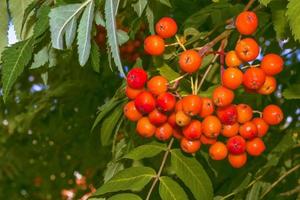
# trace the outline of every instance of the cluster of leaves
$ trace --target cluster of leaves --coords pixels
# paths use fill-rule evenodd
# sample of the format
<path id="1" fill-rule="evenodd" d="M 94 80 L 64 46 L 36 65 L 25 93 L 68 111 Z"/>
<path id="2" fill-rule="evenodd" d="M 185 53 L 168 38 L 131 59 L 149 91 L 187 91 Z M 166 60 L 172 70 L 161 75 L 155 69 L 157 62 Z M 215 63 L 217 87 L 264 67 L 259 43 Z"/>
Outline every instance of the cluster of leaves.
<path id="1" fill-rule="evenodd" d="M 154 22 L 162 16 L 173 15 L 181 28 L 179 32 L 187 38 L 186 45 L 203 45 L 222 32 L 226 26 L 225 20 L 233 17 L 243 9 L 247 1 L 209 0 L 200 1 L 178 0 L 157 0 L 153 1 L 139 0 L 88 0 L 84 1 L 68 0 L 27 0 L 17 1 L 9 0 L 0 2 L 0 41 L 2 84 L 2 93 L 5 104 L 1 104 L 1 119 L 3 123 L 1 129 L 0 196 L 21 199 L 19 190 L 26 189 L 31 199 L 59 198 L 59 190 L 64 187 L 70 187 L 65 179 L 59 183 L 51 181 L 42 188 L 37 189 L 32 186 L 32 179 L 41 172 L 40 176 L 48 180 L 51 174 L 57 175 L 64 171 L 70 179 L 74 170 L 85 170 L 92 167 L 95 185 L 102 185 L 91 199 L 145 199 L 151 190 L 149 183 L 155 181 L 159 182 L 158 190 L 152 190 L 151 199 L 223 199 L 235 197 L 237 199 L 295 199 L 299 193 L 297 189 L 299 173 L 299 126 L 298 120 L 299 90 L 299 70 L 296 66 L 299 62 L 295 53 L 300 51 L 297 47 L 300 37 L 300 28 L 299 24 L 300 0 L 262 0 L 254 3 L 260 20 L 259 28 L 254 37 L 261 42 L 262 52 L 282 52 L 286 49 L 291 49 L 291 53 L 284 55 L 289 62 L 283 73 L 278 77 L 279 87 L 278 95 L 266 98 L 256 95 L 237 92 L 237 101 L 242 101 L 259 110 L 271 102 L 281 105 L 286 115 L 294 120 L 277 128 L 272 128 L 266 140 L 268 150 L 263 157 L 250 160 L 246 168 L 236 171 L 223 162 L 214 163 L 203 151 L 192 157 L 182 154 L 176 142 L 172 148 L 162 144 L 141 139 L 135 136 L 133 125 L 125 120 L 122 115 L 122 107 L 126 101 L 123 94 L 123 84 L 118 90 L 114 89 L 122 83 L 118 75 L 124 76 L 125 72 L 119 54 L 119 46 L 135 35 L 141 23 L 147 21 L 149 33 L 154 33 Z M 148 58 L 138 59 L 136 65 L 148 69 L 151 74 L 161 74 L 171 80 L 178 77 L 174 48 L 170 48 L 163 58 Z M 107 52 L 102 55 L 93 39 L 96 32 L 96 24 L 104 26 L 108 30 Z M 207 78 L 200 96 L 210 96 L 213 88 L 219 81 L 219 64 L 215 63 L 211 72 Z M 10 19 L 14 25 L 19 42 L 7 47 L 7 29 Z M 94 132 L 100 132 L 102 147 L 96 140 L 97 135 L 88 134 L 92 125 L 94 111 L 108 98 L 107 103 L 101 106 L 93 127 Z M 129 33 L 117 29 L 115 17 L 121 17 L 130 29 Z M 162 153 L 170 155 L 170 162 L 160 171 Z M 228 49 L 232 49 L 238 36 L 234 31 L 228 43 Z M 31 93 L 30 91 L 34 84 L 41 84 L 44 88 L 41 92 Z M 205 70 L 213 57 L 206 56 L 201 70 Z M 69 162 L 66 158 L 66 152 L 77 158 Z M 28 78 L 33 76 L 38 81 L 28 83 Z M 37 157 L 34 165 L 27 161 Z M 181 92 L 190 92 L 188 88 L 183 87 Z M 54 191 L 50 198 L 45 191 Z M 54 142 L 54 147 L 47 147 L 50 141 Z M 40 144 L 35 147 L 32 137 Z M 111 72 L 115 65 L 119 72 Z M 22 169 L 27 169 L 23 177 Z M 287 176 L 293 172 L 296 176 Z"/>

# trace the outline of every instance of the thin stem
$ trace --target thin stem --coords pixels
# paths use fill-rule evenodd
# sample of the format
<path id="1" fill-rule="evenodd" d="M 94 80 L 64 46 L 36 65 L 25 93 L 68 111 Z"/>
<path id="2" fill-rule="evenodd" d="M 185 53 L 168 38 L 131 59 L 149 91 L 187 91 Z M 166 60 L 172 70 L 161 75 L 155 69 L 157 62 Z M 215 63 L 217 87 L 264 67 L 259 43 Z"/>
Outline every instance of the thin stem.
<path id="1" fill-rule="evenodd" d="M 178 36 L 179 35 L 175 35 L 175 39 L 176 37 L 177 42 L 184 51 L 186 51 L 186 48 L 185 47 L 180 40 Z"/>
<path id="2" fill-rule="evenodd" d="M 281 181 L 287 176 L 298 169 L 299 167 L 300 169 L 300 164 L 297 165 L 286 172 L 276 181 L 261 195 L 261 199 L 267 194 Z"/>
<path id="3" fill-rule="evenodd" d="M 241 67 L 242 70 L 247 68 L 258 67 L 261 65 L 259 64 L 255 64 L 257 65 L 248 65 Z"/>
<path id="4" fill-rule="evenodd" d="M 184 78 L 184 77 L 188 75 L 188 73 L 186 73 L 182 75 L 173 80 L 170 81 L 169 84 L 176 82 Z"/>
<path id="5" fill-rule="evenodd" d="M 167 44 L 164 46 L 166 47 L 179 45 L 179 43 L 177 42 L 173 42 L 175 43 Z"/>
<path id="6" fill-rule="evenodd" d="M 256 0 L 250 0 L 246 6 L 245 6 L 243 11 L 245 11 L 249 10 L 249 9 L 255 1 Z"/>
<path id="7" fill-rule="evenodd" d="M 195 92 L 194 81 L 193 82 L 193 77 L 191 75 L 190 79 L 191 85 L 192 94 L 196 94 L 193 92 Z"/>
<path id="8" fill-rule="evenodd" d="M 158 172 L 156 176 L 155 177 L 155 178 L 147 195 L 146 200 L 149 200 L 152 193 L 159 179 L 164 167 L 169 154 L 173 144 L 174 140 L 174 139 L 173 137 L 170 141 L 166 151 L 163 157 L 163 159 Z"/>
<path id="9" fill-rule="evenodd" d="M 253 113 L 255 113 L 259 114 L 260 117 L 262 117 L 262 112 L 257 110 L 253 110 Z"/>

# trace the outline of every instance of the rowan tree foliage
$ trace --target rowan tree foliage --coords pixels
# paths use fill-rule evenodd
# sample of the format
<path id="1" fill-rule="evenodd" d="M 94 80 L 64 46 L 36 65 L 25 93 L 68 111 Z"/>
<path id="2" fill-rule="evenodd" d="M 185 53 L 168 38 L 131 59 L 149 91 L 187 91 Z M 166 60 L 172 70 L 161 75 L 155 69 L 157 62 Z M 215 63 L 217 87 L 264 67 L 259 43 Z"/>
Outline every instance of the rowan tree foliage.
<path id="1" fill-rule="evenodd" d="M 299 134 L 300 94 L 299 64 L 300 58 L 300 0 L 150 0 L 0 0 L 1 99 L 0 105 L 1 132 L 0 137 L 0 199 L 83 199 L 88 197 L 93 200 L 116 199 L 138 200 L 143 199 L 183 200 L 188 199 L 204 200 L 237 199 L 300 199 L 300 138 Z M 249 36 L 259 43 L 260 54 L 250 65 L 259 65 L 262 57 L 269 53 L 279 54 L 284 60 L 284 70 L 275 76 L 277 83 L 276 91 L 267 96 L 256 93 L 247 92 L 243 87 L 237 87 L 229 80 L 226 85 L 235 89 L 234 104 L 247 104 L 257 111 L 262 111 L 268 104 L 277 104 L 284 112 L 284 119 L 279 125 L 270 127 L 263 140 L 267 149 L 258 157 L 248 156 L 247 163 L 242 168 L 236 169 L 230 166 L 227 160 L 217 161 L 210 158 L 208 146 L 202 145 L 200 150 L 192 154 L 188 154 L 181 150 L 179 140 L 170 139 L 166 142 L 160 142 L 154 138 L 146 139 L 136 135 L 136 124 L 126 119 L 123 113 L 123 108 L 129 101 L 125 94 L 126 81 L 125 77 L 131 68 L 143 68 L 147 73 L 149 78 L 158 75 L 165 77 L 169 83 L 175 83 L 179 96 L 193 93 L 203 97 L 211 98 L 216 87 L 220 85 L 224 67 L 224 57 L 230 50 L 234 50 L 238 41 L 245 37 L 236 28 L 235 20 L 238 14 L 246 10 L 255 12 L 258 18 L 258 29 Z M 163 54 L 155 57 L 144 52 L 143 42 L 146 37 L 155 34 L 155 23 L 164 16 L 171 17 L 176 21 L 178 28 L 176 36 L 164 40 L 166 45 Z M 178 63 L 179 57 L 185 49 L 195 49 L 202 58 L 201 68 L 193 75 L 182 73 Z M 8 43 L 8 29 L 12 24 L 18 41 L 12 45 Z"/>

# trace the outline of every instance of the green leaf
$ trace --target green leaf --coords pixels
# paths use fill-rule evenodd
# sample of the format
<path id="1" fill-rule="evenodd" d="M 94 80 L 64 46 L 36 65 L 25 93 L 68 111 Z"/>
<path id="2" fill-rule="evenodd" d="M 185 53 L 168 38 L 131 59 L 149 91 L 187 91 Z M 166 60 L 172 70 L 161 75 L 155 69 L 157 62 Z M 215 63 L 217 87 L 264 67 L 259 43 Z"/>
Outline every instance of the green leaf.
<path id="1" fill-rule="evenodd" d="M 273 0 L 259 0 L 259 2 L 265 6 L 266 6 Z"/>
<path id="2" fill-rule="evenodd" d="M 246 197 L 246 200 L 259 200 L 260 198 L 260 194 L 263 184 L 261 181 L 259 181 L 255 183 L 252 187 L 248 193 Z"/>
<path id="3" fill-rule="evenodd" d="M 291 30 L 293 35 L 295 39 L 300 41 L 300 28 L 299 24 L 300 18 L 299 12 L 300 14 L 300 1 L 298 0 L 289 0 L 289 2 L 287 6 L 287 10 L 286 15 L 288 19 Z"/>
<path id="4" fill-rule="evenodd" d="M 163 76 L 169 81 L 173 80 L 179 77 L 180 75 L 180 74 L 173 70 L 171 67 L 166 64 L 165 63 L 162 67 L 158 68 L 160 74 Z"/>
<path id="5" fill-rule="evenodd" d="M 140 160 L 146 158 L 154 157 L 155 156 L 161 152 L 166 150 L 167 149 L 166 144 L 159 143 L 154 141 L 154 142 L 149 143 L 144 145 L 138 146 L 138 147 L 134 149 L 126 155 L 123 157 L 126 158 L 136 160 Z"/>
<path id="6" fill-rule="evenodd" d="M 95 13 L 95 21 L 96 25 L 100 25 L 104 27 L 105 27 L 105 22 L 103 16 L 99 10 L 96 10 Z"/>
<path id="7" fill-rule="evenodd" d="M 39 52 L 34 55 L 34 60 L 30 68 L 31 69 L 36 69 L 43 66 L 47 63 L 49 59 L 48 50 L 47 46 L 44 46 Z"/>
<path id="8" fill-rule="evenodd" d="M 99 48 L 97 44 L 94 40 L 92 40 L 91 49 L 91 63 L 94 70 L 95 71 L 99 73 L 100 71 L 100 55 Z"/>
<path id="9" fill-rule="evenodd" d="M 291 85 L 285 89 L 283 90 L 282 94 L 285 99 L 300 99 L 300 92 L 299 87 L 300 89 L 300 84 L 294 84 L 292 85 Z"/>
<path id="10" fill-rule="evenodd" d="M 21 35 L 23 31 L 23 29 L 24 27 L 27 19 L 32 11 L 34 11 L 35 8 L 39 6 L 40 2 L 38 1 L 34 1 L 30 3 L 26 8 L 24 12 L 24 13 L 21 26 Z"/>
<path id="11" fill-rule="evenodd" d="M 28 39 L 14 44 L 14 45 L 5 49 L 2 54 L 2 63 L 3 61 L 2 70 L 3 96 L 4 102 L 6 102 L 9 92 L 17 79 L 17 78 L 23 71 L 24 67 L 28 64 L 31 59 L 33 51 L 33 41 L 32 39 Z"/>
<path id="12" fill-rule="evenodd" d="M 142 14 L 145 9 L 147 4 L 147 0 L 139 0 L 134 4 L 132 4 L 132 6 L 134 10 L 137 14 L 140 18 Z"/>
<path id="13" fill-rule="evenodd" d="M 113 110 L 116 106 L 122 102 L 122 100 L 113 98 L 106 103 L 101 106 L 99 110 L 99 113 L 92 127 L 91 131 L 95 130 L 94 129 L 107 114 Z"/>
<path id="14" fill-rule="evenodd" d="M 212 94 L 215 88 L 219 86 L 218 85 L 214 85 L 210 87 L 205 91 L 199 91 L 199 93 L 198 94 L 202 97 L 206 97 L 211 98 L 212 96 Z"/>
<path id="15" fill-rule="evenodd" d="M 201 165 L 196 159 L 192 157 L 188 157 L 182 154 L 181 150 L 177 149 L 173 149 L 172 151 L 171 149 L 171 166 L 173 170 L 174 170 L 176 174 L 184 183 L 190 190 L 193 194 L 196 200 L 211 200 L 213 197 L 213 191 L 212 184 L 208 176 L 205 171 Z"/>
<path id="16" fill-rule="evenodd" d="M 129 193 L 125 193 L 123 194 L 118 194 L 113 196 L 108 199 L 109 200 L 142 200 L 140 197 L 134 194 Z"/>
<path id="17" fill-rule="evenodd" d="M 163 200 L 187 200 L 188 198 L 188 197 L 182 187 L 176 182 L 172 179 L 168 177 L 164 176 L 163 176 L 161 177 L 160 178 L 159 193 L 162 199 Z"/>
<path id="18" fill-rule="evenodd" d="M 55 49 L 51 48 L 50 47 L 49 54 L 49 68 L 56 66 L 57 62 Z"/>
<path id="19" fill-rule="evenodd" d="M 86 3 L 82 4 L 72 4 L 60 6 L 52 9 L 51 10 L 49 14 L 50 20 L 50 27 L 52 44 L 54 48 L 59 49 L 63 49 L 64 40 L 63 40 L 65 35 L 65 39 L 67 48 L 69 48 L 73 42 L 75 38 L 76 31 L 77 25 L 77 19 L 80 14 Z"/>
<path id="20" fill-rule="evenodd" d="M 154 16 L 152 8 L 148 5 L 146 9 L 146 15 L 149 26 L 149 30 L 151 34 L 155 34 L 154 25 Z"/>
<path id="21" fill-rule="evenodd" d="M 154 177 L 155 177 L 156 173 L 152 168 L 146 167 L 131 167 L 121 171 L 117 174 L 110 180 L 99 188 L 93 195 L 93 196 L 102 195 L 109 192 L 124 191 L 124 190 L 139 191 L 143 189 L 145 185 L 149 183 L 150 180 Z"/>
<path id="22" fill-rule="evenodd" d="M 50 12 L 50 7 L 48 6 L 42 6 L 39 10 L 38 18 L 35 25 L 34 30 L 34 37 L 36 38 L 43 34 L 48 28 L 49 26 L 49 18 L 48 16 Z"/>
<path id="23" fill-rule="evenodd" d="M 271 2 L 270 7 L 272 14 L 272 20 L 274 28 L 275 32 L 276 30 L 276 35 L 278 39 L 282 39 L 286 37 L 286 33 L 288 28 L 288 23 L 287 19 L 285 15 L 286 11 L 286 6 L 287 2 L 284 0 L 277 0 Z"/>
<path id="24" fill-rule="evenodd" d="M 127 42 L 129 39 L 128 33 L 120 29 L 118 30 L 117 31 L 118 42 L 120 46 Z"/>
<path id="25" fill-rule="evenodd" d="M 124 167 L 123 163 L 111 161 L 107 165 L 107 167 L 104 173 L 104 183 L 105 183 L 110 180 L 113 176 L 119 172 L 124 169 Z"/>
<path id="26" fill-rule="evenodd" d="M 170 1 L 168 0 L 158 0 L 160 3 L 165 5 L 169 7 L 172 7 Z"/>
<path id="27" fill-rule="evenodd" d="M 79 62 L 81 66 L 84 66 L 88 60 L 90 54 L 91 46 L 91 34 L 92 26 L 94 15 L 94 3 L 95 2 L 91 1 L 90 2 L 86 7 L 81 18 L 78 29 L 78 33 L 77 42 L 78 48 Z"/>
<path id="28" fill-rule="evenodd" d="M 113 1 L 115 0 L 106 0 L 105 7 L 105 12 L 106 26 L 107 32 L 110 34 L 107 34 L 108 38 L 108 43 L 111 49 L 112 56 L 117 67 L 122 77 L 125 77 L 125 73 L 123 69 L 120 57 L 119 50 L 119 45 L 117 34 L 117 30 L 116 26 L 114 5 Z"/>
<path id="29" fill-rule="evenodd" d="M 42 82 L 43 80 L 44 85 L 48 85 L 48 72 L 45 72 L 41 74 Z"/>
<path id="30" fill-rule="evenodd" d="M 23 39 L 23 37 L 21 35 L 21 31 L 24 14 L 27 7 L 31 4 L 33 0 L 23 0 L 21 1 L 9 1 L 9 11 L 10 9 L 12 19 L 16 33 L 18 39 Z"/>
<path id="31" fill-rule="evenodd" d="M 0 60 L 1 58 L 1 54 L 4 49 L 7 45 L 8 41 L 8 17 L 7 6 L 6 1 L 1 1 L 0 4 L 0 22 L 1 20 L 0 27 Z"/>
<path id="32" fill-rule="evenodd" d="M 123 113 L 123 109 L 124 103 L 118 106 L 112 111 L 108 117 L 104 119 L 102 125 L 100 129 L 101 137 L 101 142 L 103 146 L 105 146 L 111 144 L 112 140 L 111 139 L 115 129 Z"/>

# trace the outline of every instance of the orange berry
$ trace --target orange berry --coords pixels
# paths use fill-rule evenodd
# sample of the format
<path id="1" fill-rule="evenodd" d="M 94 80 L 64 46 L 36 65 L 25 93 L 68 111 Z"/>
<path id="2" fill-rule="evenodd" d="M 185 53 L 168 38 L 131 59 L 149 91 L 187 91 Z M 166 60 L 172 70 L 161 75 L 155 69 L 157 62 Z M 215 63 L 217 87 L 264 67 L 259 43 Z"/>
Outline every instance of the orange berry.
<path id="1" fill-rule="evenodd" d="M 159 109 L 154 109 L 153 111 L 149 113 L 148 117 L 150 122 L 154 125 L 160 125 L 166 122 L 167 120 L 167 116 L 163 113 L 158 110 Z"/>
<path id="2" fill-rule="evenodd" d="M 148 89 L 151 93 L 155 95 L 159 95 L 163 93 L 167 92 L 168 88 L 168 83 L 167 79 L 162 76 L 155 76 L 153 77 L 148 81 L 147 86 Z"/>
<path id="3" fill-rule="evenodd" d="M 170 114 L 167 120 L 170 125 L 174 128 L 177 124 L 176 123 L 176 112 L 175 114 L 174 112 Z"/>
<path id="4" fill-rule="evenodd" d="M 126 86 L 125 91 L 126 96 L 130 99 L 135 99 L 138 95 L 139 94 L 143 91 L 144 91 L 144 88 L 138 89 L 134 89 L 128 86 Z"/>
<path id="5" fill-rule="evenodd" d="M 244 86 L 250 89 L 254 89 L 254 90 L 258 89 L 263 86 L 263 85 L 265 81 L 266 76 L 263 70 L 259 68 L 252 67 L 248 69 L 247 69 L 243 76 L 243 82 Z"/>
<path id="6" fill-rule="evenodd" d="M 194 140 L 199 139 L 202 133 L 202 125 L 200 121 L 196 120 L 192 120 L 188 125 L 183 128 L 183 133 L 184 137 L 188 139 L 189 140 Z"/>
<path id="7" fill-rule="evenodd" d="M 214 109 L 214 105 L 212 99 L 208 98 L 204 97 L 206 98 L 202 98 L 202 104 L 201 113 L 200 111 L 199 116 L 203 118 L 212 114 L 213 113 L 215 108 Z"/>
<path id="8" fill-rule="evenodd" d="M 202 99 L 197 95 L 189 95 L 184 97 L 182 103 L 183 111 L 187 114 L 191 116 L 194 116 L 200 113 L 201 112 L 202 104 Z"/>
<path id="9" fill-rule="evenodd" d="M 253 116 L 253 111 L 251 107 L 249 105 L 245 104 L 239 104 L 236 106 L 237 112 L 237 121 L 240 123 L 244 123 L 251 120 Z"/>
<path id="10" fill-rule="evenodd" d="M 261 138 L 255 138 L 251 140 L 246 142 L 246 150 L 249 155 L 254 156 L 258 156 L 262 154 L 265 150 L 266 148 L 264 143 Z"/>
<path id="11" fill-rule="evenodd" d="M 175 110 L 176 112 L 184 110 L 183 109 L 183 103 L 182 105 L 183 101 L 182 99 L 181 99 L 177 101 L 175 106 Z"/>
<path id="12" fill-rule="evenodd" d="M 235 123 L 231 125 L 223 125 L 221 132 L 222 135 L 229 138 L 234 136 L 238 134 L 239 130 L 239 124 L 237 123 Z"/>
<path id="13" fill-rule="evenodd" d="M 156 35 L 151 35 L 147 37 L 144 42 L 144 48 L 147 54 L 153 55 L 157 56 L 163 54 L 163 53 L 165 49 L 165 43 L 163 39 L 160 36 Z"/>
<path id="14" fill-rule="evenodd" d="M 247 154 L 245 153 L 243 153 L 238 155 L 230 154 L 228 156 L 228 160 L 230 164 L 233 168 L 240 168 L 244 166 L 246 164 L 247 160 Z"/>
<path id="15" fill-rule="evenodd" d="M 220 120 L 215 116 L 212 115 L 205 117 L 203 121 L 202 122 L 202 131 L 205 136 L 209 138 L 216 138 L 220 134 L 222 126 Z"/>
<path id="16" fill-rule="evenodd" d="M 227 148 L 225 144 L 221 142 L 217 142 L 213 144 L 212 144 L 209 149 L 209 153 L 210 157 L 214 160 L 221 160 L 225 159 L 228 153 L 228 152 Z"/>
<path id="17" fill-rule="evenodd" d="M 125 116 L 131 121 L 138 121 L 141 117 L 142 119 L 142 115 L 136 108 L 133 101 L 128 102 L 124 107 L 123 110 Z"/>
<path id="18" fill-rule="evenodd" d="M 272 125 L 276 125 L 280 123 L 283 120 L 284 116 L 282 111 L 281 108 L 276 105 L 271 104 L 271 105 L 266 106 L 263 111 L 263 119 L 267 124 Z"/>
<path id="19" fill-rule="evenodd" d="M 256 30 L 258 25 L 258 19 L 255 13 L 250 11 L 245 11 L 241 13 L 237 16 L 235 23 L 235 25 L 239 33 L 245 35 L 249 35 L 253 34 Z"/>
<path id="20" fill-rule="evenodd" d="M 139 93 L 137 97 L 136 97 L 134 101 L 136 106 L 137 110 L 144 114 L 145 113 L 149 113 L 155 109 L 155 107 L 156 103 L 154 98 L 152 94 L 151 93 L 147 91 L 142 91 L 144 92 Z"/>
<path id="21" fill-rule="evenodd" d="M 239 59 L 241 58 L 239 58 L 234 50 L 227 52 L 226 56 L 225 57 L 225 63 L 227 67 L 237 67 L 241 65 L 242 64 L 242 60 Z"/>
<path id="22" fill-rule="evenodd" d="M 218 106 L 226 106 L 232 103 L 232 102 L 234 98 L 234 93 L 233 91 L 222 86 L 218 86 L 220 87 L 215 88 L 212 95 L 212 99 L 215 105 Z"/>
<path id="23" fill-rule="evenodd" d="M 179 57 L 179 65 L 181 70 L 188 73 L 193 73 L 197 71 L 200 67 L 202 62 L 202 58 L 196 51 L 192 50 L 188 50 L 181 53 L 181 55 Z"/>
<path id="24" fill-rule="evenodd" d="M 176 34 L 177 30 L 177 25 L 174 19 L 173 19 L 169 17 L 162 17 L 156 24 L 155 29 L 157 34 L 163 38 L 168 38 L 172 37 Z"/>
<path id="25" fill-rule="evenodd" d="M 206 137 L 203 133 L 200 137 L 200 140 L 202 144 L 209 145 L 213 144 L 218 141 L 217 140 L 216 138 L 210 138 Z"/>
<path id="26" fill-rule="evenodd" d="M 156 127 L 150 122 L 148 117 L 142 117 L 142 118 L 138 120 L 136 128 L 137 133 L 141 136 L 147 138 L 148 138 L 152 137 L 155 133 Z"/>
<path id="27" fill-rule="evenodd" d="M 180 145 L 182 150 L 187 153 L 193 153 L 197 152 L 200 148 L 201 146 L 201 142 L 198 140 L 189 140 L 183 137 L 180 142 Z"/>
<path id="28" fill-rule="evenodd" d="M 178 111 L 175 116 L 176 122 L 177 125 L 182 127 L 188 125 L 191 121 L 191 117 L 183 112 L 184 111 Z"/>
<path id="29" fill-rule="evenodd" d="M 230 89 L 234 90 L 238 88 L 242 83 L 243 81 L 243 73 L 238 68 L 234 68 L 230 67 L 232 68 L 228 68 L 223 72 L 222 76 L 222 80 L 223 86 L 224 86 Z"/>
<path id="30" fill-rule="evenodd" d="M 251 38 L 246 38 L 241 40 L 236 44 L 235 50 L 239 58 L 244 61 L 247 62 L 254 60 L 259 54 L 259 46 L 255 40 Z"/>
<path id="31" fill-rule="evenodd" d="M 264 56 L 261 62 L 261 68 L 267 75 L 271 76 L 275 75 L 279 73 L 283 70 L 284 61 L 283 61 L 282 57 L 276 54 L 268 54 Z"/>
<path id="32" fill-rule="evenodd" d="M 170 139 L 172 137 L 173 133 L 173 129 L 171 125 L 167 123 L 164 123 L 164 124 L 157 128 L 156 127 L 155 136 L 156 138 L 161 141 L 166 141 Z"/>
<path id="33" fill-rule="evenodd" d="M 239 132 L 242 137 L 246 139 L 252 139 L 256 137 L 257 137 L 257 128 L 255 124 L 253 122 L 249 121 L 245 123 L 241 125 L 240 124 Z"/>
<path id="34" fill-rule="evenodd" d="M 265 136 L 268 131 L 269 127 L 269 125 L 261 118 L 254 118 L 252 121 L 256 126 L 257 127 L 258 137 L 262 137 Z"/>
<path id="35" fill-rule="evenodd" d="M 264 84 L 256 91 L 260 94 L 267 95 L 268 95 L 272 93 L 276 90 L 277 84 L 277 82 L 275 78 L 271 76 L 266 76 Z"/>

